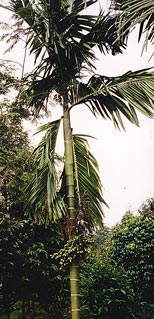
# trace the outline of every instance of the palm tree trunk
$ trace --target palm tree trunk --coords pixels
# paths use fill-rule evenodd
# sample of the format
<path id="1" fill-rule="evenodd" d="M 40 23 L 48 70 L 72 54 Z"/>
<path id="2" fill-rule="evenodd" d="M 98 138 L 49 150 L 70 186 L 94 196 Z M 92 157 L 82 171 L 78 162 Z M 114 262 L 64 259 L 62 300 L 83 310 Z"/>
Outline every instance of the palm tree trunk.
<path id="1" fill-rule="evenodd" d="M 69 217 L 69 226 L 70 224 L 69 233 L 69 237 L 72 238 L 76 235 L 75 214 L 76 216 L 75 206 L 75 202 L 74 198 L 75 192 L 74 182 L 73 169 L 73 146 L 72 131 L 70 121 L 70 116 L 69 111 L 67 106 L 65 106 L 64 109 L 64 115 L 63 126 L 64 136 L 65 158 L 65 168 L 66 180 L 67 194 L 67 198 Z M 71 301 L 71 305 L 72 319 L 80 319 L 80 304 L 79 283 L 79 267 L 78 262 L 75 262 L 70 265 L 70 283 Z"/>
<path id="2" fill-rule="evenodd" d="M 72 263 L 70 267 L 70 283 L 71 299 L 71 303 L 72 319 L 80 319 L 80 299 L 79 282 L 79 266 L 76 261 L 76 263 Z"/>

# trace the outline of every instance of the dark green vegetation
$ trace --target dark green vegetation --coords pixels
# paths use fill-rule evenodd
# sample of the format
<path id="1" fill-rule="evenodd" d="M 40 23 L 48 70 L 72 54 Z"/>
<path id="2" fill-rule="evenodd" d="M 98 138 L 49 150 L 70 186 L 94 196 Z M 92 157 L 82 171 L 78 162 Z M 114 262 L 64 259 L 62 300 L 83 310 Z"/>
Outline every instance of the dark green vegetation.
<path id="1" fill-rule="evenodd" d="M 28 181 L 30 170 L 30 160 L 28 163 L 28 159 L 30 155 L 30 147 L 28 144 L 28 139 L 27 135 L 23 130 L 21 122 L 21 116 L 17 113 L 7 107 L 4 103 L 1 107 L 0 124 L 1 137 L 0 146 L 0 187 L 1 191 L 0 204 L 0 210 L 1 214 L 11 214 L 12 217 L 23 217 L 23 213 L 24 197 L 22 192 L 23 184 Z"/>
<path id="2" fill-rule="evenodd" d="M 154 209 L 154 199 L 150 199 L 144 204 L 139 211 L 139 215 L 134 216 L 129 212 L 125 215 L 120 225 L 116 227 L 113 230 L 112 240 L 113 242 L 111 249 L 110 254 L 112 261 L 115 261 L 117 265 L 123 265 L 130 282 L 133 289 L 134 294 L 134 298 L 138 305 L 140 309 L 141 314 L 141 318 L 150 318 L 154 315 L 153 311 L 154 307 L 153 303 L 154 293 L 153 281 L 154 277 Z"/>
<path id="3" fill-rule="evenodd" d="M 62 315 L 62 310 L 67 309 L 68 297 L 65 286 L 65 280 L 67 283 L 67 273 L 58 269 L 58 265 L 52 257 L 54 252 L 60 249 L 62 245 L 62 240 L 59 233 L 57 231 L 55 225 L 46 229 L 42 226 L 38 226 L 25 220 L 19 221 L 9 218 L 3 218 L 1 221 L 1 226 L 0 230 L 2 239 L 1 244 L 1 296 L 1 314 L 5 314 L 3 318 L 9 318 L 9 314 L 19 306 L 19 300 L 20 302 L 20 311 L 22 311 L 22 319 L 28 311 L 27 317 L 30 318 L 34 317 L 34 302 L 39 305 L 39 307 L 47 313 L 51 313 L 53 318 L 60 318 Z"/>
<path id="4" fill-rule="evenodd" d="M 95 66 L 96 55 L 95 47 L 102 53 L 120 54 L 127 44 L 128 28 L 126 23 L 121 26 L 121 12 L 105 14 L 101 9 L 98 16 L 89 15 L 85 9 L 93 5 L 98 0 L 46 1 L 35 2 L 31 1 L 12 0 L 2 7 L 14 13 L 11 32 L 6 35 L 7 43 L 11 43 L 11 48 L 22 38 L 25 42 L 26 47 L 35 58 L 35 65 L 30 73 L 26 75 L 22 71 L 22 81 L 14 80 L 8 73 L 1 73 L 1 94 L 5 94 L 13 85 L 17 92 L 14 102 L 8 107 L 3 106 L 2 119 L 2 129 L 3 133 L 1 158 L 2 164 L 1 211 L 3 238 L 8 244 L 11 239 L 11 245 L 6 245 L 3 257 L 5 261 L 2 270 L 2 310 L 8 319 L 12 306 L 22 304 L 22 318 L 29 303 L 29 316 L 34 317 L 34 304 L 37 303 L 50 317 L 80 319 L 80 287 L 82 295 L 82 317 L 92 318 L 102 316 L 109 318 L 122 318 L 141 317 L 137 305 L 145 302 L 148 310 L 144 310 L 144 316 L 150 316 L 150 299 L 144 300 L 144 293 L 140 296 L 134 287 L 128 271 L 123 260 L 119 270 L 118 261 L 112 250 L 112 243 L 109 234 L 105 234 L 102 245 L 106 244 L 106 236 L 109 241 L 98 257 L 98 249 L 95 248 L 96 254 L 92 254 L 87 237 L 98 225 L 103 228 L 103 206 L 104 202 L 97 161 L 89 151 L 86 137 L 81 135 L 74 135 L 71 125 L 71 110 L 81 104 L 88 108 L 93 115 L 112 120 L 116 128 L 124 128 L 123 116 L 133 124 L 139 125 L 137 110 L 152 118 L 154 95 L 154 73 L 150 70 L 130 71 L 121 76 L 109 77 L 96 73 Z M 28 158 L 31 152 L 26 139 L 26 134 L 22 131 L 21 120 L 23 116 L 37 115 L 51 107 L 49 102 L 51 97 L 61 106 L 62 117 L 43 126 L 40 131 L 45 131 L 45 135 L 33 154 L 29 163 Z M 64 145 L 64 153 L 61 158 L 56 152 L 57 141 L 61 124 L 63 131 L 62 141 Z M 63 269 L 64 264 L 70 271 L 71 313 L 67 295 L 68 289 L 67 275 Z M 82 267 L 81 276 L 83 280 L 86 275 L 87 269 L 95 269 L 94 273 L 81 283 L 79 288 L 79 267 L 80 263 Z M 96 293 L 102 281 L 101 296 Z M 83 264 L 81 262 L 88 251 L 89 253 Z M 36 227 L 34 221 L 43 225 Z M 82 78 L 86 70 L 87 78 Z M 7 249 L 15 249 L 7 253 Z M 8 159 L 4 161 L 7 153 Z M 136 312 L 132 309 L 136 306 Z M 28 216 L 26 221 L 24 216 Z M 12 135 L 13 139 L 9 140 Z"/>
<path id="5" fill-rule="evenodd" d="M 103 229 L 91 238 L 91 244 L 89 244 L 88 252 L 82 257 L 80 277 L 80 283 L 83 319 L 92 319 L 96 318 L 115 319 L 119 318 L 124 319 L 152 319 L 154 314 L 153 299 L 153 258 L 154 244 L 153 240 L 154 224 L 153 214 L 154 212 L 154 201 L 152 198 L 143 205 L 137 216 L 132 215 L 131 212 L 127 213 L 120 224 L 111 229 Z M 18 220 L 8 217 L 1 217 L 0 231 L 1 241 L 1 265 L 0 269 L 1 281 L 1 288 L 0 292 L 1 298 L 1 318 L 38 318 L 57 319 L 64 318 L 70 318 L 69 311 L 70 304 L 69 295 L 69 274 L 68 267 L 61 268 L 59 262 L 55 256 L 66 243 L 60 233 L 60 225 L 54 224 L 49 227 L 39 226 L 25 220 Z"/>

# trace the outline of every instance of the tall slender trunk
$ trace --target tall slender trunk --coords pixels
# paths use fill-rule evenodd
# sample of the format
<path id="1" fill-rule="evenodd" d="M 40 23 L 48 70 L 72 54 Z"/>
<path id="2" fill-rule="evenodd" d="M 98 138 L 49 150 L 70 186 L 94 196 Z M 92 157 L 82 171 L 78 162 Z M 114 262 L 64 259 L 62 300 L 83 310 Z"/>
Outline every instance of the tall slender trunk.
<path id="1" fill-rule="evenodd" d="M 76 235 L 75 214 L 76 216 L 75 205 L 75 199 L 74 201 L 75 191 L 74 181 L 73 170 L 73 146 L 72 131 L 70 121 L 70 116 L 69 111 L 67 106 L 64 106 L 64 115 L 63 126 L 64 136 L 65 158 L 65 170 L 66 178 L 67 196 L 68 210 L 69 214 L 70 232 L 70 238 L 72 238 Z M 79 266 L 77 262 L 73 262 L 70 266 L 70 283 L 71 301 L 71 305 L 72 319 L 79 319 L 81 318 L 80 313 L 80 304 L 79 283 Z"/>

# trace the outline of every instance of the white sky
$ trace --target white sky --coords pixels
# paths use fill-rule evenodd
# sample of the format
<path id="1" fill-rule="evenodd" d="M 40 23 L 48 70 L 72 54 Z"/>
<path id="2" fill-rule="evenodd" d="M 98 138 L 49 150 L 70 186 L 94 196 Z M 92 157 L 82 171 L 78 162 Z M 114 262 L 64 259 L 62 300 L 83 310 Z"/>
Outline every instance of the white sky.
<path id="1" fill-rule="evenodd" d="M 90 141 L 90 150 L 99 162 L 100 170 L 100 174 L 104 190 L 104 197 L 111 209 L 104 208 L 105 216 L 105 224 L 110 227 L 120 221 L 124 213 L 129 209 L 136 211 L 142 203 L 149 197 L 154 196 L 154 120 L 140 116 L 140 129 L 126 122 L 126 132 L 115 130 L 112 122 L 104 120 L 100 118 L 96 119 L 91 115 L 86 107 L 81 106 L 77 106 L 72 112 L 71 116 L 74 133 L 80 133 L 92 135 L 98 139 Z M 135 31 L 130 37 L 128 48 L 123 55 L 111 56 L 112 55 L 102 56 L 98 53 L 97 72 L 104 75 L 113 76 L 122 74 L 130 70 L 134 70 L 154 66 L 154 56 L 148 64 L 152 49 L 149 44 L 149 50 L 141 58 L 141 51 L 142 45 L 138 45 L 137 40 L 137 34 Z M 15 50 L 5 56 L 3 54 L 6 45 L 1 43 L 0 58 L 10 58 L 21 63 L 23 56 L 23 51 L 20 43 Z M 0 20 L 8 21 L 10 15 L 0 8 L 1 12 Z M 32 66 L 28 56 L 26 63 L 26 71 L 30 71 Z M 53 109 L 53 118 L 59 116 L 61 110 Z M 28 125 L 28 129 L 31 136 L 35 125 Z M 35 138 L 31 137 L 33 142 Z"/>

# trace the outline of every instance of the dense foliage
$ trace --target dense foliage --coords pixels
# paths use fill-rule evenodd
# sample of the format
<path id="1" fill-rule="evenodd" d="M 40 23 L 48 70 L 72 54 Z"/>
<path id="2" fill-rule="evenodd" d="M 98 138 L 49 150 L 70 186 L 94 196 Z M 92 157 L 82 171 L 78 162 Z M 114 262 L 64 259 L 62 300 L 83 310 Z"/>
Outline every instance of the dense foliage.
<path id="1" fill-rule="evenodd" d="M 82 302 L 83 318 L 104 318 L 108 319 L 115 318 L 140 319 L 144 318 L 148 319 L 152 319 L 154 315 L 154 307 L 153 302 L 154 292 L 153 285 L 154 243 L 153 239 L 154 227 L 154 202 L 153 198 L 144 203 L 135 217 L 131 212 L 127 212 L 124 216 L 120 224 L 108 230 L 98 233 L 95 237 L 95 243 L 90 253 L 86 258 L 82 266 L 81 279 Z"/>
<path id="2" fill-rule="evenodd" d="M 81 274 L 81 282 L 82 304 L 83 319 L 102 319 L 100 318 L 109 319 L 122 319 L 133 318 L 132 314 L 133 310 L 133 300 L 132 291 L 124 271 L 122 267 L 112 266 L 111 259 L 106 256 L 98 256 L 91 254 L 93 255 L 88 256 L 84 262 Z"/>
<path id="3" fill-rule="evenodd" d="M 28 174 L 30 171 L 30 165 L 29 161 L 30 153 L 30 146 L 29 148 L 27 133 L 25 133 L 22 127 L 20 114 L 15 113 L 10 111 L 6 112 L 3 107 L 1 111 L 0 120 L 1 139 L 0 144 L 1 151 L 0 152 L 0 193 L 0 212 L 3 214 L 13 214 L 11 215 L 19 217 L 23 216 L 23 188 L 28 178 Z"/>
<path id="4" fill-rule="evenodd" d="M 62 246 L 62 240 L 60 234 L 56 231 L 57 226 L 54 225 L 45 229 L 43 226 L 38 226 L 25 220 L 21 221 L 17 221 L 9 218 L 1 219 L 0 229 L 1 243 L 0 247 L 1 255 L 1 265 L 0 269 L 1 285 L 1 295 L 2 301 L 0 309 L 1 313 L 7 314 L 13 310 L 12 306 L 15 306 L 15 303 L 20 300 L 28 303 L 29 300 L 39 303 L 43 309 L 52 314 L 52 318 L 64 318 L 64 313 L 68 303 L 67 292 L 68 291 L 67 286 L 65 288 L 65 282 L 67 282 L 67 273 L 58 269 L 58 265 L 53 257 L 54 252 Z"/>
<path id="5" fill-rule="evenodd" d="M 135 298 L 137 304 L 140 309 L 141 317 L 152 318 L 153 312 L 153 305 L 154 289 L 153 284 L 154 262 L 154 241 L 153 237 L 154 231 L 154 200 L 152 199 L 146 202 L 141 208 L 137 217 L 130 213 L 127 213 L 124 217 L 121 224 L 115 227 L 112 232 L 112 243 L 110 253 L 111 259 L 119 265 L 123 265 L 123 266 L 130 281 L 134 292 Z"/>
<path id="6" fill-rule="evenodd" d="M 82 260 L 80 278 L 80 282 L 83 319 L 105 318 L 106 319 L 140 319 L 144 318 L 149 319 L 153 319 L 153 238 L 153 198 L 143 205 L 136 217 L 129 212 L 125 215 L 121 223 L 112 229 L 101 230 L 93 239 L 87 251 L 86 257 L 82 256 Z M 45 318 L 65 318 L 69 319 L 69 284 L 67 266 L 63 267 L 55 255 L 65 247 L 65 243 L 60 234 L 61 227 L 56 224 L 49 227 L 45 228 L 24 220 L 20 221 L 15 219 L 2 217 L 0 227 L 1 244 L 0 248 L 1 254 L 1 265 L 0 269 L 1 281 L 1 306 L 0 311 L 7 319 L 9 312 L 13 314 L 18 306 L 19 301 L 22 302 L 21 307 L 18 311 L 24 318 L 30 318 L 29 303 L 33 302 L 33 310 L 35 309 L 35 305 L 39 305 L 40 309 L 44 310 Z"/>

